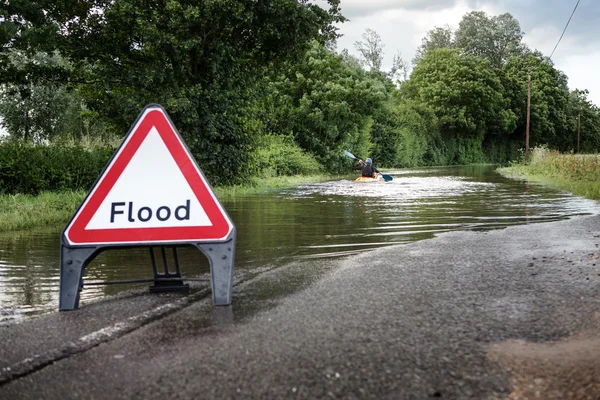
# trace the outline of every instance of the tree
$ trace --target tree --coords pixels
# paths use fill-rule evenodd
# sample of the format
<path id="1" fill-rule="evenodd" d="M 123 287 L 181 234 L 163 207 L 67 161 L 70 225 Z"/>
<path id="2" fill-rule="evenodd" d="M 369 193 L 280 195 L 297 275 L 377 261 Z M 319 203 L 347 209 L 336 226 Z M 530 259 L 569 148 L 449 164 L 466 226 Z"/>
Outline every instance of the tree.
<path id="1" fill-rule="evenodd" d="M 278 122 L 268 130 L 284 134 L 291 133 L 300 147 L 312 154 L 329 170 L 339 169 L 343 163 L 342 150 L 349 147 L 359 153 L 368 152 L 370 137 L 370 118 L 388 97 L 385 86 L 379 79 L 371 77 L 359 66 L 354 63 L 347 63 L 343 57 L 328 50 L 314 41 L 311 49 L 301 58 L 290 64 L 286 74 L 278 78 L 275 84 L 275 90 L 269 109 L 276 109 L 279 114 Z"/>
<path id="2" fill-rule="evenodd" d="M 520 28 L 520 24 L 511 14 L 507 13 L 497 16 L 489 17 L 484 11 L 474 11 L 464 15 L 455 34 L 455 45 L 466 53 L 488 59 L 493 66 L 498 68 L 502 66 L 510 57 L 522 55 L 527 52 L 527 47 L 522 43 L 523 33 Z"/>
<path id="3" fill-rule="evenodd" d="M 448 136 L 461 137 L 482 137 L 490 131 L 513 132 L 516 118 L 508 108 L 509 103 L 503 94 L 503 88 L 500 80 L 490 65 L 488 61 L 472 55 L 461 55 L 458 50 L 444 49 L 430 50 L 413 71 L 410 79 L 402 88 L 408 98 L 430 106 L 438 119 L 440 132 Z"/>
<path id="4" fill-rule="evenodd" d="M 402 57 L 401 53 L 398 51 L 394 56 L 392 66 L 392 68 L 387 75 L 389 79 L 393 82 L 397 84 L 407 80 L 408 76 L 408 66 Z"/>
<path id="5" fill-rule="evenodd" d="M 579 149 L 581 153 L 597 153 L 600 149 L 600 110 L 587 98 L 589 94 L 588 90 L 580 90 L 576 89 L 570 92 L 567 109 L 567 113 L 569 124 L 569 132 L 572 139 L 572 149 L 577 152 L 577 137 L 579 134 Z M 577 126 L 579 121 L 580 127 Z"/>
<path id="6" fill-rule="evenodd" d="M 3 119 L 2 124 L 7 130 L 11 138 L 29 141 L 36 143 L 48 141 L 63 135 L 80 136 L 83 130 L 81 113 L 84 109 L 81 100 L 75 91 L 50 79 L 34 78 L 30 71 L 20 75 L 21 83 L 3 84 L 0 93 L 0 115 Z M 49 54 L 41 52 L 28 57 L 23 51 L 12 50 L 7 52 L 10 68 L 16 71 L 27 71 L 27 65 L 37 65 L 40 69 L 51 70 L 55 68 L 65 68 L 67 63 L 58 53 Z"/>
<path id="7" fill-rule="evenodd" d="M 360 59 L 359 59 L 355 56 L 350 54 L 348 50 L 349 49 L 343 49 L 340 54 L 343 58 L 344 62 L 354 69 L 358 69 L 363 67 L 362 66 Z"/>
<path id="8" fill-rule="evenodd" d="M 255 86 L 267 67 L 275 68 L 284 61 L 301 56 L 315 38 L 324 44 L 336 38 L 334 23 L 344 21 L 340 13 L 338 0 L 328 0 L 329 11 L 306 0 L 275 0 L 268 2 L 236 0 L 216 0 L 208 2 L 120 0 L 70 1 L 56 2 L 52 0 L 24 1 L 9 4 L 6 20 L 15 21 L 12 33 L 4 36 L 4 47 L 48 50 L 56 49 L 72 63 L 73 69 L 67 72 L 69 79 L 84 85 L 81 92 L 90 108 L 109 119 L 115 131 L 125 134 L 143 106 L 151 102 L 164 105 L 198 161 L 214 184 L 239 181 L 253 173 L 249 163 L 254 138 L 259 133 L 253 119 L 258 93 Z M 20 76 L 3 73 L 0 77 L 4 80 L 16 80 Z M 0 63 L 6 58 L 0 53 Z"/>
<path id="9" fill-rule="evenodd" d="M 572 147 L 572 132 L 567 111 L 569 93 L 566 76 L 561 72 L 557 70 L 545 59 L 530 55 L 510 58 L 503 69 L 503 78 L 506 95 L 510 100 L 512 110 L 519 117 L 515 133 L 521 137 L 524 143 L 526 123 L 527 99 L 527 90 L 528 74 L 531 78 L 530 137 L 530 146 L 546 144 L 555 149 L 566 150 Z"/>
<path id="10" fill-rule="evenodd" d="M 355 47 L 360 53 L 362 62 L 373 71 L 381 71 L 383 56 L 383 44 L 381 38 L 377 32 L 371 29 L 367 28 L 362 35 L 362 41 L 357 41 L 354 43 Z"/>
<path id="11" fill-rule="evenodd" d="M 454 37 L 454 33 L 450 27 L 447 25 L 443 27 L 437 27 L 427 32 L 426 36 L 422 39 L 422 43 L 417 50 L 415 57 L 412 61 L 413 65 L 415 65 L 426 55 L 428 51 L 441 48 L 455 48 Z"/>

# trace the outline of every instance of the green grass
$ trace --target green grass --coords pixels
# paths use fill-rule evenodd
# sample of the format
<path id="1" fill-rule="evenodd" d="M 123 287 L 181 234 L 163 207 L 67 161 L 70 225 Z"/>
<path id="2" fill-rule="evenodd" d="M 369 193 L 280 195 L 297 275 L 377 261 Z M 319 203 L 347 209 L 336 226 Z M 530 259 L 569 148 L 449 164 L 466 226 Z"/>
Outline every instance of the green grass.
<path id="1" fill-rule="evenodd" d="M 36 196 L 16 194 L 18 195 L 4 195 L 0 196 L 0 230 L 3 231 L 24 229 L 67 223 L 85 196 L 85 191 L 70 191 L 57 193 L 46 192 Z"/>
<path id="2" fill-rule="evenodd" d="M 590 155 L 561 154 L 555 151 L 550 151 L 542 146 L 532 150 L 529 162 L 521 162 L 498 170 L 502 175 L 512 178 L 522 179 L 547 185 L 562 190 L 566 190 L 576 195 L 595 200 L 600 200 L 600 156 L 596 154 Z"/>
<path id="3" fill-rule="evenodd" d="M 37 196 L 25 195 L 0 195 L 0 231 L 11 231 L 59 225 L 66 225 L 85 197 L 86 191 L 66 191 L 64 192 L 46 192 Z M 332 176 L 322 175 L 314 175 L 310 176 L 291 176 L 271 178 L 257 178 L 247 185 L 243 185 L 228 187 L 219 187 L 213 188 L 218 199 L 228 199 L 246 195 L 264 193 L 281 188 L 294 187 L 304 184 L 330 180 Z"/>

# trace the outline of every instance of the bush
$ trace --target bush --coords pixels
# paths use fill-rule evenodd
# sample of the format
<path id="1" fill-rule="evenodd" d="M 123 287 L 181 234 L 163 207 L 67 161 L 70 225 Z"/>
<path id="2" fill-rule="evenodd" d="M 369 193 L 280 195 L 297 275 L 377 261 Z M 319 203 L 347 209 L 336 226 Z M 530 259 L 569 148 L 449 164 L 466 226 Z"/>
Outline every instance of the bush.
<path id="1" fill-rule="evenodd" d="M 424 159 L 427 164 L 432 165 L 464 165 L 484 162 L 485 158 L 482 149 L 482 139 L 478 138 L 435 138 L 430 140 Z"/>
<path id="2" fill-rule="evenodd" d="M 486 137 L 483 144 L 483 149 L 487 162 L 497 164 L 506 164 L 512 161 L 519 159 L 520 155 L 520 149 L 523 145 L 522 141 L 497 137 Z"/>
<path id="3" fill-rule="evenodd" d="M 87 149 L 79 144 L 71 145 L 59 144 L 43 145 L 39 144 L 35 145 L 20 141 L 5 141 L 0 143 L 0 194 L 27 194 L 36 195 L 44 191 L 79 190 L 90 190 L 115 150 L 114 146 L 105 145 Z"/>
<path id="4" fill-rule="evenodd" d="M 291 137 L 274 135 L 267 135 L 260 138 L 255 155 L 256 160 L 259 170 L 259 174 L 265 177 L 281 176 L 304 175 L 309 175 L 323 172 L 323 167 L 318 163 L 314 157 L 304 151 L 295 143 Z"/>

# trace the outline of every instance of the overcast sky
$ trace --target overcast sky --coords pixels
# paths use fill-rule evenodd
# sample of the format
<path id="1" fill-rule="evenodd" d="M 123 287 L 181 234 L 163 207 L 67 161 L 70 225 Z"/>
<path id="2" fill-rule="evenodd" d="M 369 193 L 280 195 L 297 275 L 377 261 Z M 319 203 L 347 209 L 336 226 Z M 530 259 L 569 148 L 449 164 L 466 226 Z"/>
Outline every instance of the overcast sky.
<path id="1" fill-rule="evenodd" d="M 391 68 L 393 54 L 400 51 L 404 60 L 410 63 L 425 34 L 434 27 L 448 25 L 456 30 L 463 15 L 468 12 L 476 10 L 484 11 L 491 16 L 498 15 L 508 12 L 520 22 L 521 30 L 525 33 L 523 41 L 532 49 L 537 49 L 547 56 L 551 54 L 578 0 L 341 0 L 342 14 L 350 20 L 340 26 L 340 33 L 344 35 L 338 40 L 337 48 L 339 52 L 346 47 L 350 53 L 358 56 L 354 43 L 360 40 L 366 28 L 373 29 L 380 35 L 385 46 L 384 69 Z M 589 89 L 589 100 L 600 106 L 600 0 L 581 0 L 566 31 L 552 58 L 557 69 L 561 70 L 569 77 L 569 89 Z"/>

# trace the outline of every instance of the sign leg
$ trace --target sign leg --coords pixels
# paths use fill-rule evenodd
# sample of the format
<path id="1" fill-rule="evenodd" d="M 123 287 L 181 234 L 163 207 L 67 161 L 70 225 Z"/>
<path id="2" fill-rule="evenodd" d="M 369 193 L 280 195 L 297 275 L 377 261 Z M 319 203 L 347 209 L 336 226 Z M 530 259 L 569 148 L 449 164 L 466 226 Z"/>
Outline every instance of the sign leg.
<path id="1" fill-rule="evenodd" d="M 202 244 L 197 242 L 196 247 L 202 251 L 207 257 L 210 263 L 211 287 L 212 291 L 213 305 L 221 305 L 226 306 L 231 304 L 232 298 L 232 293 L 236 238 L 234 230 L 229 241 L 222 243 Z"/>
<path id="2" fill-rule="evenodd" d="M 79 304 L 80 292 L 83 286 L 83 275 L 85 268 L 91 260 L 97 249 L 96 247 L 90 248 L 72 248 L 62 245 L 61 250 L 60 282 L 59 305 L 59 310 L 72 310 L 78 308 Z"/>

